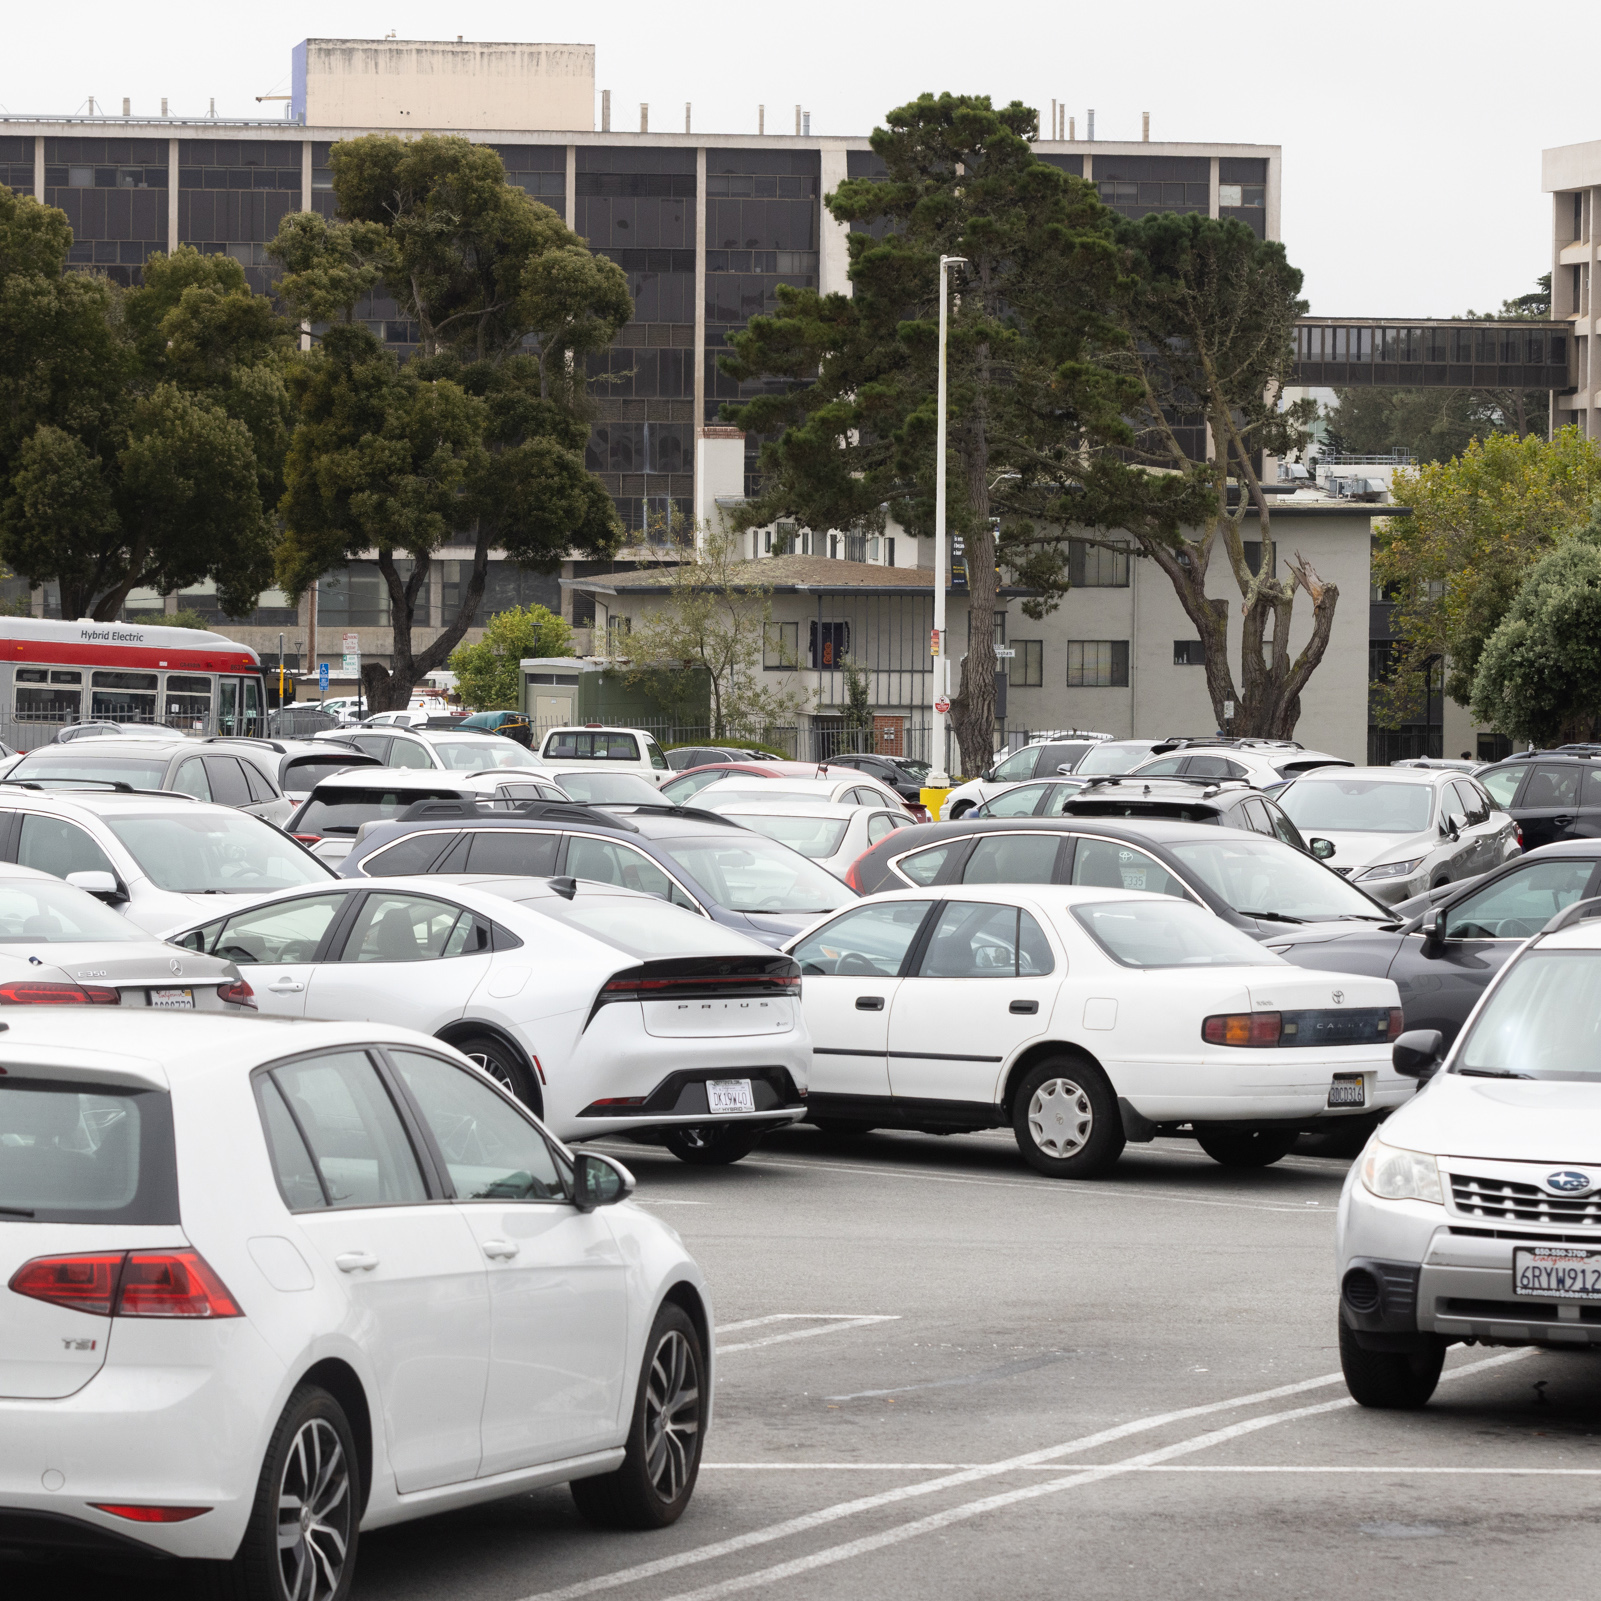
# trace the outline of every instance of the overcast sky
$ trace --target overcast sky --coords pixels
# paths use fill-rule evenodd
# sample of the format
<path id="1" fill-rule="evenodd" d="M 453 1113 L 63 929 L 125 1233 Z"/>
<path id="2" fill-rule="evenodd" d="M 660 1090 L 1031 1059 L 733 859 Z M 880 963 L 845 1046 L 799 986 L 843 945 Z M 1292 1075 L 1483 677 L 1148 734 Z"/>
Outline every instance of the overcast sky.
<path id="1" fill-rule="evenodd" d="M 598 87 L 613 90 L 614 126 L 637 126 L 637 103 L 650 102 L 654 128 L 678 128 L 688 100 L 699 131 L 755 133 L 757 103 L 766 102 L 770 128 L 791 128 L 797 101 L 811 111 L 813 133 L 867 134 L 888 108 L 925 90 L 982 93 L 1047 109 L 1053 96 L 1068 103 L 1082 137 L 1089 106 L 1102 139 L 1138 139 L 1141 111 L 1151 111 L 1153 139 L 1243 141 L 1284 147 L 1283 236 L 1315 314 L 1438 315 L 1492 309 L 1549 266 L 1550 200 L 1539 191 L 1541 148 L 1601 137 L 1601 110 L 1578 92 L 1568 47 L 1541 26 L 1526 37 L 1505 8 L 1478 0 L 1349 0 L 1339 8 L 1159 0 L 951 5 L 938 0 L 687 3 L 616 1 L 583 8 L 545 3 L 357 4 L 280 0 L 238 9 L 208 0 L 168 0 L 149 8 L 82 0 L 68 7 L 21 5 L 9 14 L 0 66 L 0 106 L 13 115 L 73 113 L 92 95 L 101 106 L 154 114 L 165 94 L 175 114 L 202 114 L 214 95 L 219 116 L 257 115 L 256 94 L 287 91 L 291 49 L 302 37 L 439 38 L 596 43 Z"/>

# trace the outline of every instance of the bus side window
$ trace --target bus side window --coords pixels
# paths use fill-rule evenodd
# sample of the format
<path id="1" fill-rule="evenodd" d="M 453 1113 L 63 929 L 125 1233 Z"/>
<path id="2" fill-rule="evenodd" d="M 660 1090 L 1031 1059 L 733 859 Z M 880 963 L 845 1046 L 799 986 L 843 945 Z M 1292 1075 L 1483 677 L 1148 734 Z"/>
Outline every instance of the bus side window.
<path id="1" fill-rule="evenodd" d="M 243 681 L 244 699 L 242 717 L 243 726 L 241 732 L 247 737 L 259 737 L 264 733 L 261 685 L 259 679 L 249 678 Z"/>

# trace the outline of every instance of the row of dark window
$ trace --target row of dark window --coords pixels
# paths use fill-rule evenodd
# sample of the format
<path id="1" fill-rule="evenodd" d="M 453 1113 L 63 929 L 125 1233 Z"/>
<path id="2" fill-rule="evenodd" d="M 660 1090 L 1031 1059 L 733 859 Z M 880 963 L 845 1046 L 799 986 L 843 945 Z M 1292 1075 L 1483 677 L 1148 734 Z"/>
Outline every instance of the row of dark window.
<path id="1" fill-rule="evenodd" d="M 692 423 L 606 422 L 593 425 L 585 456 L 585 466 L 592 471 L 602 473 L 691 473 L 693 469 L 694 427 Z"/>
<path id="2" fill-rule="evenodd" d="M 692 252 L 695 239 L 695 221 L 692 207 L 684 201 L 619 198 L 577 197 L 573 229 L 595 247 L 627 247 L 641 249 L 680 249 Z"/>
<path id="3" fill-rule="evenodd" d="M 44 179 L 46 188 L 166 188 L 168 184 L 168 169 L 164 163 L 158 166 L 138 166 L 46 165 Z"/>
<path id="4" fill-rule="evenodd" d="M 818 207 L 814 201 L 722 200 L 708 202 L 706 234 L 708 245 L 719 249 L 814 250 L 818 248 Z"/>
<path id="5" fill-rule="evenodd" d="M 1296 330 L 1297 360 L 1304 362 L 1425 362 L 1545 364 L 1566 366 L 1566 336 L 1522 329 L 1515 323 L 1487 323 L 1469 327 L 1372 327 L 1300 325 Z"/>

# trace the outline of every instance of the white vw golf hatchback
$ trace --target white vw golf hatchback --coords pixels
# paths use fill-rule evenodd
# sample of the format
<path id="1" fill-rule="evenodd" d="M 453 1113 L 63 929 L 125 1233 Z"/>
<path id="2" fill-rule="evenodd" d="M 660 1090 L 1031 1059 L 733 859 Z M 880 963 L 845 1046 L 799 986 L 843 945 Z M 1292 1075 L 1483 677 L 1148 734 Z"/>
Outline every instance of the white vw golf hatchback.
<path id="1" fill-rule="evenodd" d="M 606 1156 L 570 1153 L 457 1051 L 408 1030 L 376 1024 L 297 1024 L 215 1017 L 170 1018 L 148 1011 L 127 1016 L 15 1014 L 0 1039 L 0 1546 L 106 1552 L 137 1549 L 225 1565 L 226 1592 L 256 1601 L 339 1601 L 349 1590 L 360 1531 L 563 1481 L 593 1521 L 656 1528 L 678 1517 L 694 1487 L 711 1398 L 711 1315 L 701 1274 L 673 1230 L 626 1203 L 632 1179 Z"/>
<path id="2" fill-rule="evenodd" d="M 1389 979 L 1298 970 L 1201 906 L 1162 895 L 1090 887 L 963 884 L 949 896 L 911 889 L 861 902 L 790 944 L 800 967 L 814 1054 L 808 1105 L 811 1120 L 841 1132 L 888 1125 L 947 1133 L 1010 1125 L 1025 1159 L 1042 1173 L 1063 1178 L 1093 1177 L 1117 1160 L 1127 1141 L 1185 1132 L 1224 1165 L 1262 1167 L 1285 1155 L 1299 1132 L 1396 1105 L 1412 1091 L 1390 1064 L 1390 1043 L 1402 1026 L 1396 986 Z"/>

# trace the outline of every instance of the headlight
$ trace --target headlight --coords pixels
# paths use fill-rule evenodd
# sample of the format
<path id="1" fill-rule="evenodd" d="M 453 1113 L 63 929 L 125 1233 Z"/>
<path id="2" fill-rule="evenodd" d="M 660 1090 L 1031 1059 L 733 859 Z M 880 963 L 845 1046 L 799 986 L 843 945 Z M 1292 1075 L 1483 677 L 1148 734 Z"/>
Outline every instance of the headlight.
<path id="1" fill-rule="evenodd" d="M 1443 1205 L 1443 1196 L 1436 1158 L 1426 1154 L 1388 1146 L 1376 1138 L 1371 1141 L 1361 1160 L 1361 1181 L 1370 1193 L 1385 1199 L 1412 1199 Z"/>
<path id="2" fill-rule="evenodd" d="M 1409 860 L 1385 864 L 1368 869 L 1358 875 L 1358 880 L 1376 880 L 1403 879 L 1412 875 L 1419 867 L 1424 858 L 1420 857 Z"/>

